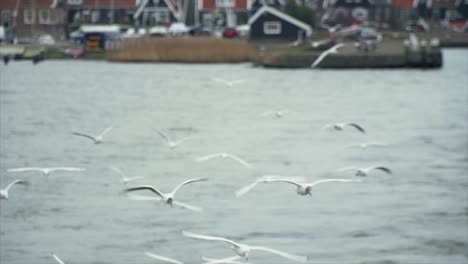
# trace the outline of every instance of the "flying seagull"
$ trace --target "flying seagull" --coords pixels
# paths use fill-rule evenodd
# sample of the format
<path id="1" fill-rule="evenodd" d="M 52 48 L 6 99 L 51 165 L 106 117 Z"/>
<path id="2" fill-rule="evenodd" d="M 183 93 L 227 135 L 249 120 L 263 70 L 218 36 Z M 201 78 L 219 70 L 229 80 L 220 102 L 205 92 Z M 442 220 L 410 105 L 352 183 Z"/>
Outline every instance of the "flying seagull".
<path id="1" fill-rule="evenodd" d="M 268 111 L 261 114 L 261 116 L 274 116 L 278 118 L 280 118 L 284 116 L 286 114 L 290 112 L 289 110 L 283 109 L 282 110 L 272 111 Z"/>
<path id="2" fill-rule="evenodd" d="M 174 148 L 176 147 L 185 141 L 194 138 L 191 136 L 180 139 L 176 141 L 171 140 L 168 136 L 161 131 L 157 130 L 155 130 L 167 143 L 167 144 L 170 148 Z"/>
<path id="3" fill-rule="evenodd" d="M 215 153 L 200 157 L 195 160 L 198 162 L 202 162 L 216 158 L 221 158 L 226 159 L 224 158 L 229 158 L 239 163 L 248 168 L 249 168 L 253 167 L 247 162 L 239 157 L 228 153 L 223 152 L 219 153 Z"/>
<path id="4" fill-rule="evenodd" d="M 67 167 L 52 167 L 48 168 L 32 167 L 25 167 L 23 168 L 18 168 L 8 169 L 7 172 L 19 172 L 38 171 L 42 173 L 42 174 L 46 176 L 53 172 L 58 171 L 64 171 L 75 172 L 79 171 L 83 171 L 87 170 L 83 168 Z"/>
<path id="5" fill-rule="evenodd" d="M 144 185 L 135 187 L 127 188 L 126 187 L 125 192 L 129 192 L 143 190 L 147 190 L 151 191 L 156 194 L 160 198 L 162 202 L 171 206 L 172 208 L 173 204 L 173 203 L 182 207 L 184 207 L 187 209 L 196 211 L 200 211 L 200 209 L 192 206 L 180 203 L 176 203 L 174 200 L 176 192 L 184 185 L 200 181 L 205 181 L 208 179 L 204 178 L 200 178 L 196 179 L 191 179 L 183 182 L 173 189 L 172 192 L 166 193 L 164 193 L 160 191 L 156 188 L 152 186 L 148 185 Z"/>
<path id="6" fill-rule="evenodd" d="M 108 133 L 112 128 L 112 126 L 111 126 L 107 128 L 101 133 L 97 136 L 94 136 L 78 132 L 72 132 L 73 135 L 84 137 L 88 138 L 94 141 L 95 144 L 98 144 L 102 142 L 104 135 Z"/>
<path id="7" fill-rule="evenodd" d="M 239 189 L 235 192 L 236 197 L 240 197 L 244 195 L 252 189 L 259 183 L 263 182 L 266 180 L 279 179 L 283 177 L 279 175 L 265 175 L 263 176 L 256 179 L 256 180 L 249 184 Z M 304 178 L 296 177 L 291 177 L 287 179 L 302 181 L 301 180 Z"/>
<path id="8" fill-rule="evenodd" d="M 237 261 L 243 257 L 237 256 L 232 256 L 234 257 L 230 257 L 219 259 L 210 258 L 206 257 L 202 257 L 203 260 L 206 261 L 206 262 L 202 264 L 205 264 L 244 264 L 248 262 L 243 262 Z"/>
<path id="9" fill-rule="evenodd" d="M 184 263 L 177 260 L 176 260 L 166 257 L 149 252 L 145 252 L 144 254 L 149 257 L 155 259 L 163 261 L 168 263 L 177 264 L 184 264 Z"/>
<path id="10" fill-rule="evenodd" d="M 16 180 L 12 182 L 5 188 L 0 190 L 0 200 L 3 199 L 8 200 L 9 194 L 9 190 L 12 186 L 16 184 L 28 185 L 30 184 L 26 181 L 22 180 Z"/>
<path id="11" fill-rule="evenodd" d="M 128 184 L 126 183 L 133 181 L 140 179 L 142 179 L 145 177 L 139 176 L 131 177 L 127 177 L 127 175 L 122 171 L 116 167 L 112 166 L 110 166 L 110 169 L 114 171 L 122 176 L 121 182 L 124 184 Z"/>
<path id="12" fill-rule="evenodd" d="M 303 196 L 305 195 L 309 195 L 311 196 L 312 187 L 316 186 L 316 185 L 328 182 L 343 182 L 362 181 L 359 179 L 325 179 L 319 180 L 309 183 L 300 183 L 296 181 L 286 178 L 282 178 L 284 179 L 269 179 L 263 180 L 261 181 L 265 183 L 274 182 L 283 182 L 295 185 L 297 188 L 296 193 Z"/>
<path id="13" fill-rule="evenodd" d="M 389 145 L 382 143 L 378 143 L 370 142 L 368 143 L 363 143 L 351 144 L 344 147 L 349 148 L 360 148 L 365 149 L 371 147 L 385 147 Z"/>
<path id="14" fill-rule="evenodd" d="M 322 129 L 327 129 L 332 128 L 335 130 L 339 131 L 343 130 L 346 126 L 351 126 L 355 128 L 359 131 L 363 133 L 366 133 L 364 129 L 359 125 L 355 123 L 336 123 L 334 124 L 328 124 Z"/>
<path id="15" fill-rule="evenodd" d="M 53 254 L 50 255 L 55 259 L 55 261 L 60 264 L 65 264 L 57 255 Z"/>
<path id="16" fill-rule="evenodd" d="M 311 68 L 315 68 L 325 57 L 331 53 L 337 53 L 338 48 L 340 48 L 344 46 L 344 44 L 343 43 L 339 43 L 321 53 L 317 59 L 315 60 L 311 66 Z"/>
<path id="17" fill-rule="evenodd" d="M 234 85 L 234 84 L 246 82 L 243 80 L 234 80 L 228 81 L 224 79 L 220 78 L 212 78 L 212 82 L 213 81 L 217 82 L 222 83 L 227 86 L 229 87 L 233 87 Z"/>
<path id="18" fill-rule="evenodd" d="M 372 167 L 365 168 L 347 167 L 338 170 L 341 172 L 348 171 L 356 171 L 356 176 L 360 176 L 364 177 L 368 175 L 372 170 L 380 170 L 385 172 L 388 174 L 392 174 L 392 171 L 389 169 L 385 167 L 381 166 L 370 166 Z"/>
<path id="19" fill-rule="evenodd" d="M 307 262 L 307 257 L 294 255 L 266 247 L 258 246 L 252 246 L 235 242 L 235 241 L 227 239 L 222 237 L 218 237 L 202 235 L 197 234 L 185 231 L 181 233 L 186 237 L 203 240 L 217 241 L 221 241 L 229 244 L 231 249 L 238 255 L 245 258 L 248 262 L 249 252 L 253 250 L 256 251 L 262 251 L 271 253 L 292 260 L 303 263 Z"/>

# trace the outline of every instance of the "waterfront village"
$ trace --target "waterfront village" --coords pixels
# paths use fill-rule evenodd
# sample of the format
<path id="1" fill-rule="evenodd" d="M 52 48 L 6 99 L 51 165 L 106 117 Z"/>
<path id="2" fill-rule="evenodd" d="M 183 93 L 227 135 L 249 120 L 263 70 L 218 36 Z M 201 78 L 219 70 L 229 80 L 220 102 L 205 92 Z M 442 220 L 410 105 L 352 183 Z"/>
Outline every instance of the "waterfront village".
<path id="1" fill-rule="evenodd" d="M 331 68 L 355 68 L 442 67 L 442 55 L 440 47 L 459 46 L 468 47 L 468 0 L 0 0 L 0 55 L 5 64 L 14 59 L 29 59 L 36 63 L 45 59 L 102 59 L 125 62 L 183 62 L 210 63 L 250 62 L 267 67 L 300 68 L 304 67 Z"/>

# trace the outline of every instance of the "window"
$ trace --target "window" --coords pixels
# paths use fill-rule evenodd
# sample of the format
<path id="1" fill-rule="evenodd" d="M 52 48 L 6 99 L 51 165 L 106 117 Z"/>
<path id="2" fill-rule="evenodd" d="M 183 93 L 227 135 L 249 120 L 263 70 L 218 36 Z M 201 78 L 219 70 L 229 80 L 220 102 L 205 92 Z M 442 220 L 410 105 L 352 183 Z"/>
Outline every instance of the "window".
<path id="1" fill-rule="evenodd" d="M 30 9 L 24 9 L 24 24 L 34 24 L 35 22 L 35 15 L 34 10 Z"/>
<path id="2" fill-rule="evenodd" d="M 281 23 L 276 21 L 270 21 L 268 22 L 264 22 L 264 29 L 263 29 L 265 34 L 273 35 L 276 34 L 280 34 L 281 32 Z"/>
<path id="3" fill-rule="evenodd" d="M 50 24 L 51 22 L 51 10 L 47 9 L 40 9 L 39 12 L 39 23 L 42 24 Z"/>
<path id="4" fill-rule="evenodd" d="M 235 0 L 216 0 L 216 7 L 221 8 L 230 8 L 235 7 Z"/>
<path id="5" fill-rule="evenodd" d="M 99 20 L 100 14 L 99 10 L 93 10 L 91 13 L 91 22 L 93 23 L 97 23 Z"/>
<path id="6" fill-rule="evenodd" d="M 70 5 L 81 5 L 83 2 L 83 0 L 69 0 L 66 2 Z"/>
<path id="7" fill-rule="evenodd" d="M 156 20 L 157 24 L 166 24 L 170 22 L 170 17 L 169 10 L 161 10 L 156 12 Z"/>
<path id="8" fill-rule="evenodd" d="M 1 25 L 10 25 L 11 19 L 11 15 L 10 10 L 4 9 L 6 10 L 2 10 L 1 15 Z"/>

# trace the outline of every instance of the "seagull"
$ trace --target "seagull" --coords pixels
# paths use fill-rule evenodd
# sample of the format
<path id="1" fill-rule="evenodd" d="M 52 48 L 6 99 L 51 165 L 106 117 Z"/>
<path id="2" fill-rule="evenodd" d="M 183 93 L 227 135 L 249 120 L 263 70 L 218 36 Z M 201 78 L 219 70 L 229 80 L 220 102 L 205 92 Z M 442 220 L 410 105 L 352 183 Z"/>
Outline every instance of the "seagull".
<path id="1" fill-rule="evenodd" d="M 127 184 L 129 182 L 134 181 L 139 179 L 143 179 L 145 177 L 139 176 L 131 177 L 127 177 L 125 173 L 119 169 L 113 166 L 110 166 L 110 170 L 111 169 L 116 172 L 122 176 L 122 180 L 120 181 L 124 184 Z"/>
<path id="2" fill-rule="evenodd" d="M 339 43 L 321 53 L 317 59 L 315 60 L 311 66 L 311 68 L 315 68 L 325 57 L 331 53 L 337 53 L 339 48 L 343 47 L 344 45 L 343 43 Z"/>
<path id="3" fill-rule="evenodd" d="M 7 172 L 21 172 L 34 171 L 38 171 L 42 173 L 42 174 L 46 176 L 53 172 L 58 171 L 69 171 L 74 172 L 79 171 L 83 171 L 87 170 L 83 168 L 67 167 L 53 167 L 49 168 L 31 167 L 26 167 L 22 168 L 18 168 L 8 169 Z"/>
<path id="4" fill-rule="evenodd" d="M 229 158 L 239 163 L 248 168 L 250 168 L 252 167 L 249 163 L 235 155 L 223 152 L 219 153 L 215 153 L 200 157 L 196 159 L 196 162 L 202 162 L 216 158 L 221 158 L 226 159 L 224 158 Z"/>
<path id="5" fill-rule="evenodd" d="M 235 83 L 242 83 L 246 81 L 244 80 L 234 80 L 228 81 L 221 78 L 212 78 L 212 81 L 219 82 L 224 84 L 229 87 L 233 87 Z"/>
<path id="6" fill-rule="evenodd" d="M 370 142 L 368 143 L 363 143 L 351 144 L 344 147 L 349 148 L 360 148 L 365 149 L 371 147 L 385 147 L 389 145 L 382 143 L 376 143 Z"/>
<path id="7" fill-rule="evenodd" d="M 199 208 L 193 207 L 192 206 L 180 203 L 175 203 L 174 200 L 176 192 L 184 185 L 200 181 L 205 181 L 208 179 L 204 178 L 199 178 L 197 179 L 191 179 L 183 182 L 173 189 L 173 191 L 169 193 L 164 193 L 160 191 L 156 188 L 152 186 L 148 185 L 144 185 L 130 188 L 127 188 L 123 191 L 128 192 L 143 190 L 148 190 L 153 192 L 160 197 L 160 200 L 166 204 L 170 205 L 172 207 L 174 203 L 184 208 L 196 211 L 200 211 Z"/>
<path id="8" fill-rule="evenodd" d="M 280 118 L 284 116 L 286 114 L 290 112 L 289 110 L 283 109 L 284 110 L 272 111 L 268 111 L 261 114 L 261 116 L 274 116 L 278 118 Z"/>
<path id="9" fill-rule="evenodd" d="M 263 176 L 258 178 L 254 181 L 248 185 L 245 186 L 239 189 L 235 192 L 236 197 L 240 197 L 244 195 L 256 186 L 257 184 L 262 182 L 266 180 L 277 179 L 282 178 L 282 176 L 278 175 L 265 175 Z M 302 181 L 301 180 L 304 178 L 296 177 L 291 177 L 287 179 L 296 180 Z"/>
<path id="10" fill-rule="evenodd" d="M 241 262 L 236 260 L 238 260 L 242 257 L 239 256 L 227 257 L 228 258 L 218 259 L 203 257 L 202 255 L 202 259 L 207 262 L 203 263 L 204 264 L 222 264 L 220 263 L 227 264 L 237 264 L 248 263 L 246 262 Z"/>
<path id="11" fill-rule="evenodd" d="M 65 264 L 57 255 L 53 254 L 50 255 L 55 259 L 57 263 L 61 264 Z"/>
<path id="12" fill-rule="evenodd" d="M 341 172 L 348 171 L 356 171 L 356 176 L 360 176 L 364 177 L 368 175 L 372 170 L 380 170 L 385 172 L 389 174 L 392 174 L 392 171 L 389 169 L 385 167 L 381 166 L 370 166 L 372 167 L 365 168 L 347 167 L 338 170 Z"/>
<path id="13" fill-rule="evenodd" d="M 29 185 L 29 182 L 22 180 L 16 180 L 12 182 L 5 188 L 0 190 L 0 200 L 3 199 L 8 200 L 9 192 L 9 190 L 12 186 L 16 184 Z"/>
<path id="14" fill-rule="evenodd" d="M 324 179 L 315 181 L 311 183 L 300 183 L 296 181 L 286 178 L 282 179 L 270 179 L 262 180 L 261 182 L 267 183 L 272 182 L 283 182 L 292 184 L 296 186 L 297 188 L 296 193 L 303 196 L 308 195 L 312 196 L 311 191 L 313 186 L 315 186 L 322 183 L 331 182 L 343 182 L 362 181 L 359 179 Z"/>
<path id="15" fill-rule="evenodd" d="M 161 198 L 157 196 L 136 195 L 132 194 L 130 195 L 129 193 L 128 198 L 132 200 L 143 201 L 157 201 L 161 202 Z M 191 205 L 177 201 L 172 201 L 173 204 L 192 211 L 199 212 L 203 211 L 203 209 L 202 208 Z"/>
<path id="16" fill-rule="evenodd" d="M 267 252 L 278 255 L 285 258 L 293 260 L 298 262 L 305 263 L 308 258 L 304 256 L 300 256 L 294 255 L 276 250 L 267 247 L 257 246 L 251 246 L 244 244 L 238 243 L 228 239 L 220 237 L 209 236 L 196 234 L 186 231 L 182 231 L 183 236 L 196 239 L 215 241 L 221 241 L 229 244 L 231 249 L 238 255 L 245 258 L 248 262 L 249 252 L 254 250 Z"/>
<path id="17" fill-rule="evenodd" d="M 102 142 L 104 135 L 108 133 L 112 128 L 112 126 L 111 126 L 107 128 L 101 133 L 97 136 L 92 136 L 87 134 L 76 132 L 72 132 L 73 135 L 85 137 L 90 139 L 94 141 L 94 144 L 98 144 Z"/>
<path id="18" fill-rule="evenodd" d="M 184 263 L 177 260 L 172 259 L 167 257 L 162 256 L 149 252 L 145 252 L 144 254 L 149 257 L 155 259 L 167 262 L 167 263 L 180 264 L 184 264 Z"/>
<path id="19" fill-rule="evenodd" d="M 344 129 L 344 127 L 349 126 L 351 126 L 355 128 L 361 132 L 364 133 L 366 133 L 364 129 L 362 127 L 355 123 L 337 123 L 335 124 L 328 124 L 324 127 L 322 128 L 325 129 L 332 128 L 338 131 L 340 131 Z"/>
<path id="20" fill-rule="evenodd" d="M 168 145 L 171 149 L 176 147 L 185 141 L 194 138 L 191 136 L 180 139 L 176 141 L 174 141 L 170 140 L 168 136 L 162 132 L 158 130 L 155 130 L 161 137 L 165 139 Z"/>

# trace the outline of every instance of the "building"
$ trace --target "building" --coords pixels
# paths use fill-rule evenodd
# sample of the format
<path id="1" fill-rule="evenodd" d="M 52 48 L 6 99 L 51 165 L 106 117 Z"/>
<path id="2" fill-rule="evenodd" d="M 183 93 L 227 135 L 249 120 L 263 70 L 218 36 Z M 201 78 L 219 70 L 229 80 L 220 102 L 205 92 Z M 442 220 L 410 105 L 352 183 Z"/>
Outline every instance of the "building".
<path id="1" fill-rule="evenodd" d="M 312 34 L 312 28 L 308 25 L 272 7 L 265 5 L 258 10 L 249 20 L 248 23 L 250 27 L 250 40 L 265 40 L 290 41 L 300 39 L 304 39 Z"/>
<path id="2" fill-rule="evenodd" d="M 21 39 L 28 38 L 35 38 L 42 34 L 50 34 L 56 39 L 63 39 L 65 30 L 65 18 L 66 14 L 65 5 L 61 2 L 57 0 L 0 0 L 0 16 L 1 24 L 5 27 L 6 35 L 10 36 L 10 38 L 17 38 Z"/>
<path id="3" fill-rule="evenodd" d="M 144 27 L 155 26 L 168 26 L 175 22 L 183 21 L 185 17 L 181 9 L 174 0 L 140 0 L 138 4 L 135 12 L 133 18 L 137 25 Z"/>
<path id="4" fill-rule="evenodd" d="M 69 31 L 73 31 L 79 28 L 83 24 L 110 24 L 133 25 L 133 16 L 136 6 L 136 0 L 66 0 L 67 6 L 67 22 L 69 26 Z"/>
<path id="5" fill-rule="evenodd" d="M 211 28 L 216 27 L 233 27 L 239 25 L 246 24 L 248 20 L 248 13 L 250 9 L 251 4 L 250 0 L 198 0 L 198 7 L 199 15 L 201 20 L 200 22 L 203 26 Z"/>

